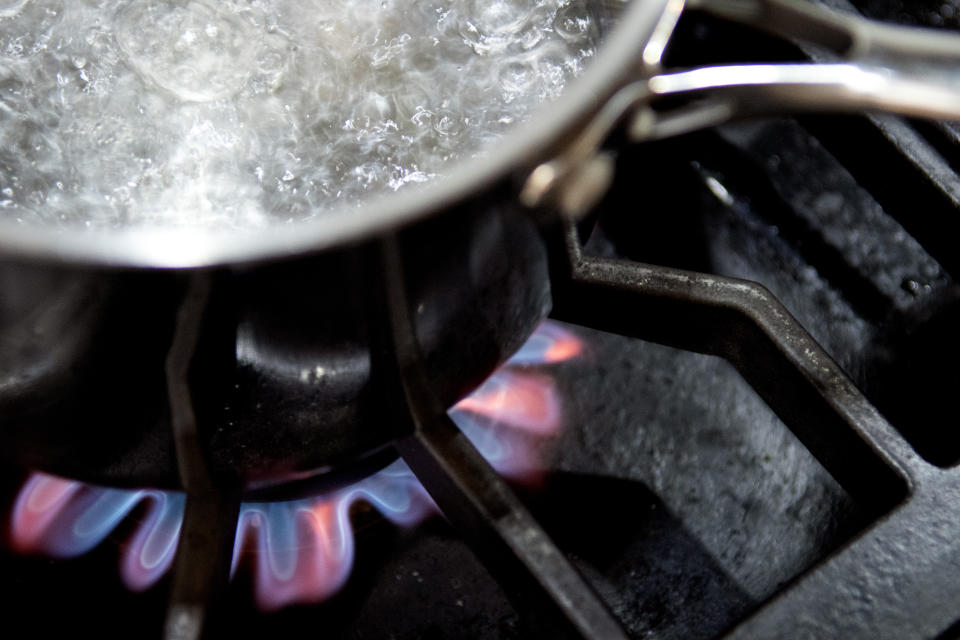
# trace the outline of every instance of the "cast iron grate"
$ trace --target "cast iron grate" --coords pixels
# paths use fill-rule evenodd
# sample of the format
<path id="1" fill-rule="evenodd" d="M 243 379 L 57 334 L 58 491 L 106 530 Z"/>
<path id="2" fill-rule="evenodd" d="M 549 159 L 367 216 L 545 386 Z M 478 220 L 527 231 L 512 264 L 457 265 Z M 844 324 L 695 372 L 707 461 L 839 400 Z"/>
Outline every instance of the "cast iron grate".
<path id="1" fill-rule="evenodd" d="M 795 581 L 733 629 L 730 637 L 930 637 L 950 628 L 960 610 L 957 576 L 960 569 L 960 472 L 950 467 L 960 454 L 946 429 L 911 425 L 918 417 L 883 406 L 897 428 L 888 423 L 840 368 L 771 293 L 756 283 L 705 273 L 710 265 L 690 264 L 702 272 L 583 255 L 575 228 L 556 231 L 553 261 L 554 317 L 568 322 L 691 351 L 721 356 L 731 362 L 857 502 L 867 506 L 873 524 L 861 535 Z M 417 368 L 417 355 L 393 245 L 388 238 L 382 245 L 393 350 L 405 384 L 394 400 L 409 409 L 415 433 L 397 446 L 449 516 L 540 635 L 596 638 L 625 637 L 618 623 L 514 495 L 449 423 L 442 408 L 435 406 Z M 918 165 L 930 157 L 922 139 L 906 149 L 902 138 L 880 137 L 882 122 L 855 120 L 891 163 L 888 172 L 878 177 L 843 141 L 849 120 L 803 121 L 898 220 L 954 275 L 956 257 L 942 223 L 956 217 L 955 203 L 944 195 L 950 189 Z M 167 637 L 193 637 L 202 630 L 215 585 L 218 541 L 203 538 L 211 513 L 229 530 L 233 501 L 206 484 L 201 462 L 195 459 L 184 473 L 196 495 L 187 518 L 181 564 L 192 568 L 177 573 Z M 207 284 L 201 275 L 194 283 L 195 304 L 186 304 L 173 356 L 168 365 L 178 432 L 189 451 L 192 422 L 186 388 L 175 383 L 185 375 Z M 842 247 L 818 237 L 817 225 L 793 217 L 776 220 L 793 242 L 805 246 L 829 278 L 842 289 L 856 293 L 869 278 L 849 267 Z M 875 286 L 854 301 L 865 315 L 880 319 L 895 293 Z M 898 199 L 890 185 L 891 173 L 915 187 L 922 206 Z M 765 197 L 782 204 L 787 198 L 773 186 Z M 710 178 L 708 157 L 694 169 Z M 943 345 L 931 336 L 929 350 Z M 931 332 L 935 337 L 946 331 L 938 325 Z M 189 540 L 192 525 L 198 537 Z"/>

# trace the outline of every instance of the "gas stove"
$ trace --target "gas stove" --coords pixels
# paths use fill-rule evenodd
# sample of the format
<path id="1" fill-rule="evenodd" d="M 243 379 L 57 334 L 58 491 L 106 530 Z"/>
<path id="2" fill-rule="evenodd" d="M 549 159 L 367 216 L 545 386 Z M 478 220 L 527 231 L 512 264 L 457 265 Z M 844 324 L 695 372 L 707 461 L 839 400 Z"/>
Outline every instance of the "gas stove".
<path id="1" fill-rule="evenodd" d="M 951 392 L 957 389 L 955 320 L 960 310 L 953 239 L 958 231 L 960 137 L 956 125 L 912 122 L 889 117 L 809 116 L 728 125 L 718 130 L 621 150 L 614 186 L 592 216 L 552 237 L 554 308 L 550 319 L 512 361 L 450 414 L 495 468 L 511 479 L 511 495 L 490 498 L 498 507 L 477 530 L 498 532 L 520 550 L 506 553 L 484 535 L 463 537 L 463 513 L 444 518 L 408 472 L 387 466 L 404 479 L 404 509 L 391 509 L 390 495 L 365 481 L 317 494 L 297 496 L 317 513 L 333 508 L 351 552 L 330 561 L 313 583 L 271 601 L 282 573 L 275 563 L 295 562 L 303 537 L 287 531 L 291 544 L 269 547 L 271 496 L 240 508 L 239 566 L 215 610 L 216 637 L 451 638 L 529 638 L 542 619 L 576 619 L 572 636 L 605 637 L 609 617 L 631 637 L 954 637 L 960 630 L 960 439 L 949 416 Z M 166 504 L 176 529 L 183 498 L 159 492 L 115 496 L 85 554 L 37 521 L 23 522 L 25 497 L 42 485 L 53 496 L 88 496 L 84 510 L 36 511 L 73 531 L 102 493 L 22 469 L 4 468 L 0 488 L 11 529 L 0 561 L 8 588 L 3 613 L 16 626 L 42 638 L 86 629 L 102 637 L 161 636 L 169 618 L 171 546 L 134 593 L 125 561 Z M 778 59 L 805 54 L 733 26 L 700 19 L 683 23 L 674 44 L 676 63 Z M 960 27 L 960 3 L 863 2 L 857 7 L 872 17 L 952 28 Z M 570 565 L 533 548 L 542 541 L 504 532 L 504 521 L 530 512 Z M 513 576 L 536 593 L 517 604 Z M 585 583 L 570 585 L 564 567 L 573 565 Z"/>

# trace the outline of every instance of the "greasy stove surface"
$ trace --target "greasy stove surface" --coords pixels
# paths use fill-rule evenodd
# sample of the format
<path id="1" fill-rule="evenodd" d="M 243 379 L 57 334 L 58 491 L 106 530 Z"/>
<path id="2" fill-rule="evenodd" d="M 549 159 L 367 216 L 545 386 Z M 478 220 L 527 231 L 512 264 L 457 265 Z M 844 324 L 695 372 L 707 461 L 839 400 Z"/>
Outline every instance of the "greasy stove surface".
<path id="1" fill-rule="evenodd" d="M 619 257 L 758 281 L 777 296 L 927 461 L 948 467 L 960 459 L 960 445 L 939 420 L 957 388 L 957 373 L 950 368 L 960 348 L 950 328 L 958 311 L 954 257 L 925 222 L 956 214 L 960 182 L 948 163 L 956 156 L 956 130 L 947 125 L 918 127 L 893 119 L 808 118 L 750 124 L 626 153 L 614 188 L 586 246 L 588 254 Z M 544 366 L 563 392 L 565 430 L 547 449 L 545 486 L 522 492 L 526 502 L 561 548 L 570 556 L 634 637 L 708 638 L 729 629 L 817 563 L 882 520 L 902 496 L 865 505 L 851 498 L 726 361 L 574 326 L 587 345 L 584 355 L 567 363 Z M 346 589 L 330 602 L 263 615 L 256 612 L 244 574 L 230 587 L 223 637 L 425 638 L 521 638 L 518 617 L 482 566 L 447 524 L 436 518 L 412 530 L 400 531 L 371 513 L 357 513 L 357 563 Z M 144 594 L 127 594 L 117 572 L 117 548 L 123 531 L 86 557 L 62 562 L 3 553 L 0 564 L 7 588 L 3 617 L 39 637 L 91 629 L 101 638 L 130 637 L 136 628 L 159 637 L 169 581 Z M 863 8 L 876 17 L 951 24 L 960 11 L 952 3 L 924 2 L 914 11 L 895 3 L 865 2 Z M 1 480 L 6 514 L 23 476 L 7 470 Z M 712 36 L 693 30 L 687 36 L 707 48 Z"/>

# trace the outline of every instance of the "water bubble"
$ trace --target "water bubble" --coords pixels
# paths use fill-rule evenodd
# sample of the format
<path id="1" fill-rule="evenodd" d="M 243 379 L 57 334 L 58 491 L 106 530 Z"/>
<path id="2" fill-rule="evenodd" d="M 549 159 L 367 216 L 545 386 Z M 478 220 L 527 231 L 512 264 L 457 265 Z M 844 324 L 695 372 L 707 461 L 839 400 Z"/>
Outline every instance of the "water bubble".
<path id="1" fill-rule="evenodd" d="M 456 113 L 451 111 L 441 111 L 433 115 L 433 127 L 436 132 L 444 136 L 456 136 L 463 130 L 463 118 Z"/>
<path id="2" fill-rule="evenodd" d="M 526 24 L 536 5 L 535 0 L 467 0 L 465 8 L 473 23 L 480 32 L 487 34 L 515 34 L 520 32 Z"/>
<path id="3" fill-rule="evenodd" d="M 377 0 L 124 0 L 120 3 L 0 0 L 0 54 L 9 58 L 0 68 L 0 113 L 7 115 L 0 124 L 0 175 L 4 215 L 40 224 L 110 227 L 157 224 L 194 227 L 255 226 L 319 215 L 338 203 L 360 203 L 369 193 L 398 189 L 435 178 L 454 161 L 475 155 L 565 86 L 590 54 L 593 29 L 584 3 L 566 0 L 448 0 L 411 9 L 405 3 Z M 14 9 L 17 15 L 5 20 L 2 13 Z"/>
<path id="4" fill-rule="evenodd" d="M 425 107 L 419 105 L 410 120 L 417 126 L 420 127 L 426 127 L 431 125 L 434 119 L 434 112 Z"/>
<path id="5" fill-rule="evenodd" d="M 50 33 L 60 20 L 62 5 L 61 0 L 49 0 L 45 2 L 38 2 L 30 0 L 0 0 L 0 52 L 11 58 L 24 58 L 45 50 L 50 39 Z"/>
<path id="6" fill-rule="evenodd" d="M 416 83 L 410 83 L 404 87 L 402 91 L 394 91 L 389 94 L 394 103 L 397 114 L 399 120 L 408 120 L 412 121 L 419 114 L 429 110 L 429 106 L 434 99 L 426 88 Z"/>
<path id="7" fill-rule="evenodd" d="M 500 82 L 504 89 L 511 92 L 522 92 L 529 88 L 536 78 L 537 69 L 528 62 L 517 60 L 504 65 L 499 71 Z"/>
<path id="8" fill-rule="evenodd" d="M 185 3 L 168 0 L 150 0 L 129 4 L 118 17 L 117 39 L 131 63 L 145 78 L 170 91 L 182 100 L 201 102 L 229 97 L 240 89 L 250 75 L 257 48 L 257 34 L 250 24 L 229 11 L 229 3 L 190 0 Z"/>
<path id="9" fill-rule="evenodd" d="M 559 9 L 553 22 L 554 31 L 567 41 L 579 42 L 595 38 L 597 29 L 595 22 L 588 13 L 584 13 L 576 4 L 571 4 Z"/>
<path id="10" fill-rule="evenodd" d="M 18 15 L 31 0 L 0 0 L 0 19 L 11 18 Z"/>

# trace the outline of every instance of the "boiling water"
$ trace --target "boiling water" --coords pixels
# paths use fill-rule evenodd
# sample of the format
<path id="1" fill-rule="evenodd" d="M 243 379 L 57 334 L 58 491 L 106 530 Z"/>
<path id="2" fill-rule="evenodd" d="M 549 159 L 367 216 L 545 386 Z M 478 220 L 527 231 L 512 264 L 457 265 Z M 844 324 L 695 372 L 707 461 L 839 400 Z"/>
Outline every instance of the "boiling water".
<path id="1" fill-rule="evenodd" d="M 593 53 L 598 33 L 596 19 L 576 0 L 127 0 L 0 0 L 0 215 L 25 223 L 109 228 L 127 226 L 256 227 L 318 215 L 338 204 L 358 202 L 369 193 L 395 190 L 442 175 L 454 161 L 477 153 L 538 105 L 557 96 Z"/>

